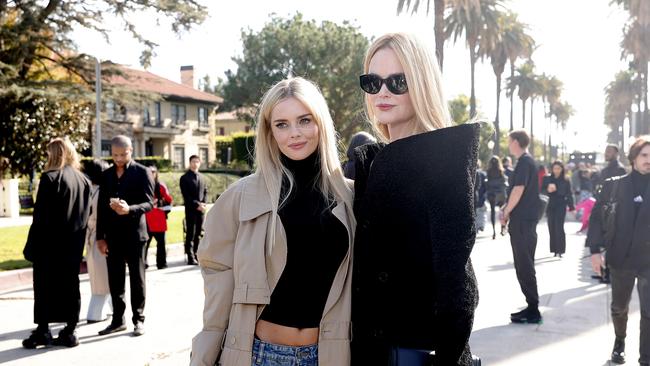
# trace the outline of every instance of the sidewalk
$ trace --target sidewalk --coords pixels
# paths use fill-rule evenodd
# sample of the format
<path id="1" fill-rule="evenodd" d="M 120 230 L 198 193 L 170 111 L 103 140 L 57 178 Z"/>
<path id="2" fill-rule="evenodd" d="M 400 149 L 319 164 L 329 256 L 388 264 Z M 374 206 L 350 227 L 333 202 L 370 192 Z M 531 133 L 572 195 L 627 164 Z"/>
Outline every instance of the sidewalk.
<path id="1" fill-rule="evenodd" d="M 584 247 L 584 236 L 568 234 L 567 253 L 561 260 L 548 253 L 548 231 L 544 222 L 538 226 L 537 272 L 544 324 L 540 325 L 509 324 L 509 314 L 525 304 L 515 276 L 508 236 L 491 240 L 491 232 L 479 235 L 472 258 L 478 281 L 481 297 L 470 342 L 474 353 L 482 357 L 484 365 L 514 366 L 529 365 L 585 365 L 602 366 L 607 365 L 613 342 L 613 331 L 609 317 L 609 288 L 590 279 L 591 271 Z M 20 343 L 34 327 L 32 320 L 33 292 L 28 288 L 0 292 L 0 363 L 11 365 L 166 365 L 188 364 L 191 339 L 200 329 L 203 301 L 202 279 L 197 266 L 185 266 L 182 257 L 170 258 L 171 267 L 164 270 L 148 269 L 147 276 L 146 334 L 138 338 L 131 337 L 132 325 L 128 331 L 106 336 L 98 336 L 97 332 L 106 326 L 107 322 L 87 325 L 84 320 L 89 300 L 89 285 L 86 277 L 82 277 L 82 320 L 78 329 L 81 345 L 72 349 L 54 347 L 38 350 L 24 350 Z M 637 295 L 635 291 L 631 308 L 627 340 L 628 364 L 635 365 L 638 358 L 639 316 Z M 574 233 L 579 227 L 579 223 L 567 222 L 566 233 Z M 62 325 L 52 328 L 55 335 Z M 125 317 L 130 318 L 129 306 Z"/>

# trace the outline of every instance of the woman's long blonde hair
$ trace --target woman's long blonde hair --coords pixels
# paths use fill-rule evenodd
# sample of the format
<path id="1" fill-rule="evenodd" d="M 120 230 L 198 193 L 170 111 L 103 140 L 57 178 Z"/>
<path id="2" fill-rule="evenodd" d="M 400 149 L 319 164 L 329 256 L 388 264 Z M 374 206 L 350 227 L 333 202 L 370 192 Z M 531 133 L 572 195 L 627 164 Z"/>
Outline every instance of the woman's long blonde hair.
<path id="1" fill-rule="evenodd" d="M 437 60 L 433 53 L 427 45 L 414 35 L 405 33 L 389 33 L 380 37 L 371 44 L 366 54 L 364 62 L 364 73 L 368 73 L 370 62 L 375 53 L 381 49 L 388 48 L 394 51 L 404 71 L 408 87 L 408 91 L 415 113 L 415 118 L 412 122 L 412 133 L 417 134 L 449 126 L 451 120 L 450 115 L 441 85 L 442 79 Z M 365 99 L 367 116 L 377 136 L 384 141 L 390 141 L 389 131 L 386 124 L 381 124 L 374 114 L 367 93 Z"/>
<path id="2" fill-rule="evenodd" d="M 45 166 L 45 171 L 56 170 L 62 170 L 67 164 L 78 170 L 80 169 L 79 157 L 74 146 L 71 142 L 68 137 L 63 138 L 56 138 L 50 141 L 47 146 L 48 155 L 48 159 Z"/>
<path id="3" fill-rule="evenodd" d="M 271 199 L 272 213 L 271 228 L 275 228 L 278 209 L 285 203 L 294 184 L 294 178 L 291 173 L 282 163 L 278 146 L 272 134 L 271 125 L 271 115 L 273 110 L 278 103 L 289 98 L 294 98 L 301 102 L 311 113 L 319 130 L 318 154 L 321 168 L 317 182 L 320 191 L 326 200 L 334 199 L 339 202 L 344 202 L 348 210 L 348 216 L 352 215 L 352 192 L 345 180 L 338 155 L 336 131 L 326 101 L 316 85 L 303 78 L 295 77 L 283 80 L 277 83 L 266 92 L 260 104 L 257 118 L 255 151 L 256 173 L 263 178 Z M 290 187 L 281 198 L 283 176 L 287 178 Z M 270 230 L 271 236 L 267 250 L 270 256 L 274 241 L 275 230 Z"/>

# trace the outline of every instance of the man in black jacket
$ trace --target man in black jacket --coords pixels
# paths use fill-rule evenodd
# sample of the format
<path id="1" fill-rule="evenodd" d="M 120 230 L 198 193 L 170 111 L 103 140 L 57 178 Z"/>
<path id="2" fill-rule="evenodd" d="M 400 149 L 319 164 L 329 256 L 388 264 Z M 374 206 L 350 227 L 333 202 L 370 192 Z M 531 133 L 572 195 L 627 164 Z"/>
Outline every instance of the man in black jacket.
<path id="1" fill-rule="evenodd" d="M 606 247 L 606 257 L 610 271 L 612 291 L 611 313 L 616 337 L 611 358 L 612 362 L 620 364 L 625 363 L 625 342 L 629 304 L 635 281 L 638 279 L 638 288 L 641 311 L 640 338 L 640 365 L 650 365 L 650 183 L 650 137 L 640 137 L 630 148 L 628 157 L 633 167 L 632 172 L 624 176 L 607 180 L 591 214 L 587 242 L 592 253 L 591 260 L 593 269 L 596 273 L 600 273 L 603 260 L 600 248 Z M 615 210 L 606 210 L 605 206 L 610 206 L 615 201 Z M 604 217 L 610 214 L 614 217 Z"/>
<path id="2" fill-rule="evenodd" d="M 185 249 L 187 256 L 187 263 L 191 265 L 197 265 L 196 254 L 198 249 L 206 207 L 206 202 L 208 193 L 205 179 L 198 171 L 201 161 L 197 155 L 193 155 L 189 157 L 190 168 L 180 179 L 180 188 L 184 201 L 186 226 Z"/>
<path id="3" fill-rule="evenodd" d="M 627 173 L 625 169 L 618 159 L 619 151 L 618 146 L 609 143 L 605 150 L 605 159 L 607 162 L 607 166 L 600 171 L 599 177 L 600 179 L 599 186 L 603 184 L 605 180 L 613 177 L 625 175 Z"/>
<path id="4" fill-rule="evenodd" d="M 138 336 L 144 334 L 145 278 L 144 247 L 148 238 L 147 227 L 144 213 L 153 209 L 153 199 L 154 181 L 149 169 L 132 160 L 132 148 L 131 141 L 127 136 L 118 135 L 111 140 L 111 150 L 114 165 L 103 172 L 98 200 L 97 233 L 97 244 L 99 251 L 107 257 L 109 284 L 114 313 L 111 324 L 98 334 L 103 335 L 126 330 L 124 315 L 126 306 L 124 301 L 125 285 L 125 261 L 128 266 L 130 279 L 132 318 L 135 327 L 133 335 Z"/>
<path id="5" fill-rule="evenodd" d="M 538 308 L 539 300 L 534 260 L 537 242 L 537 236 L 536 229 L 540 207 L 539 192 L 539 182 L 536 165 L 534 160 L 527 150 L 531 138 L 524 129 L 510 132 L 509 137 L 509 149 L 511 154 L 517 157 L 517 163 L 509 187 L 508 201 L 505 208 L 501 224 L 504 225 L 509 222 L 508 226 L 517 278 L 528 305 L 525 309 L 511 314 L 511 321 L 515 323 L 532 323 L 537 324 L 541 322 L 542 318 Z"/>

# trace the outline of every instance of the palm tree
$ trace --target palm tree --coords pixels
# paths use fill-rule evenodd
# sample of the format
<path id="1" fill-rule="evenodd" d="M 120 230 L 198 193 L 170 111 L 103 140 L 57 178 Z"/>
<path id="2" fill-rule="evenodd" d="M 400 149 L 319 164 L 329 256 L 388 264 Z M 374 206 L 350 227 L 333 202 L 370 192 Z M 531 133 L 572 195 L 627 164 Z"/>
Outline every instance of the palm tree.
<path id="1" fill-rule="evenodd" d="M 637 102 L 639 106 L 640 117 L 639 126 L 643 129 L 642 132 L 645 132 L 646 127 L 644 122 L 646 111 L 648 107 L 648 63 L 650 60 L 650 25 L 643 25 L 637 21 L 633 20 L 626 25 L 624 32 L 624 36 L 621 43 L 622 51 L 621 58 L 624 59 L 632 58 L 631 66 L 638 74 L 639 83 L 638 84 L 638 97 Z M 646 107 L 641 109 L 641 100 Z"/>
<path id="2" fill-rule="evenodd" d="M 552 131 L 552 114 L 550 108 L 554 104 L 559 100 L 563 88 L 563 84 L 557 77 L 548 75 L 543 73 L 539 79 L 542 86 L 542 92 L 541 96 L 543 102 L 544 114 L 548 119 L 548 139 L 545 143 L 544 150 L 544 155 L 548 157 L 546 161 L 551 161 Z"/>
<path id="3" fill-rule="evenodd" d="M 519 21 L 516 14 L 512 13 L 508 13 L 505 17 L 503 27 L 503 40 L 505 52 L 510 63 L 510 77 L 513 78 L 515 73 L 516 61 L 521 58 L 530 58 L 535 48 L 535 40 L 527 33 L 528 29 L 528 25 Z M 510 99 L 510 132 L 514 127 L 513 119 L 514 95 L 514 91 L 512 90 L 507 95 Z"/>
<path id="4" fill-rule="evenodd" d="M 446 0 L 434 0 L 434 28 L 436 52 L 441 72 L 443 68 L 445 35 L 444 32 L 444 13 L 446 5 Z M 420 0 L 398 0 L 397 14 L 399 15 L 402 11 L 411 9 L 412 14 L 417 12 L 421 3 Z M 428 16 L 430 8 L 430 0 L 426 0 L 426 12 Z"/>
<path id="5" fill-rule="evenodd" d="M 530 133 L 531 143 L 530 141 L 531 149 L 530 147 L 531 154 L 534 154 L 534 145 L 535 147 L 534 138 L 534 103 L 535 99 L 542 96 L 543 92 L 544 85 L 542 80 L 540 80 L 540 75 L 533 74 L 531 75 L 530 88 Z"/>
<path id="6" fill-rule="evenodd" d="M 538 85 L 535 79 L 534 63 L 529 60 L 521 66 L 517 68 L 515 76 L 508 78 L 507 88 L 509 91 L 510 95 L 514 94 L 514 90 L 516 89 L 519 97 L 522 102 L 522 128 L 525 128 L 526 110 L 526 103 L 527 101 L 537 89 Z"/>
<path id="7" fill-rule="evenodd" d="M 616 137 L 616 141 L 611 141 L 616 143 L 622 148 L 625 144 L 623 131 L 625 118 L 631 119 L 632 115 L 631 105 L 635 102 L 635 91 L 637 82 L 634 71 L 630 70 L 625 70 L 617 73 L 614 81 L 610 82 L 605 89 L 606 100 L 605 109 L 605 122 L 615 133 Z M 618 132 L 620 129 L 621 133 Z"/>
<path id="8" fill-rule="evenodd" d="M 495 130 L 495 141 L 493 153 L 498 156 L 500 153 L 500 145 L 499 141 L 500 137 L 500 101 L 502 81 L 502 75 L 508 60 L 506 50 L 506 45 L 504 41 L 504 34 L 505 26 L 508 18 L 506 13 L 501 13 L 497 21 L 497 27 L 487 32 L 480 40 L 478 53 L 480 58 L 489 57 L 496 79 L 496 113 L 494 122 Z"/>
<path id="9" fill-rule="evenodd" d="M 556 101 L 558 102 L 551 108 L 556 119 L 556 123 L 561 126 L 563 139 L 562 140 L 562 155 L 566 154 L 566 147 L 565 143 L 566 137 L 566 125 L 570 117 L 574 115 L 575 111 L 571 105 L 567 102 Z"/>
<path id="10" fill-rule="evenodd" d="M 445 34 L 447 38 L 452 37 L 455 44 L 462 34 L 464 34 L 470 53 L 471 86 L 470 101 L 470 117 L 473 118 L 476 114 L 475 81 L 475 65 L 478 58 L 478 47 L 480 39 L 484 35 L 487 30 L 492 30 L 498 27 L 497 20 L 500 13 L 498 9 L 501 5 L 501 0 L 448 0 L 450 10 L 445 20 Z"/>

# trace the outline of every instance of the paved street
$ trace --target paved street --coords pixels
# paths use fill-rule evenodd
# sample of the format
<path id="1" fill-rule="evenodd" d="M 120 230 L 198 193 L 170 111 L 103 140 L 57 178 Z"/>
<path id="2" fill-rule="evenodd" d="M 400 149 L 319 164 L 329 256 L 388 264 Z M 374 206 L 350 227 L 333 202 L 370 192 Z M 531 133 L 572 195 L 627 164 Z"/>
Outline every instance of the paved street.
<path id="1" fill-rule="evenodd" d="M 491 234 L 481 233 L 472 256 L 479 284 L 481 297 L 471 340 L 473 352 L 481 356 L 485 365 L 587 365 L 600 366 L 607 365 L 613 341 L 613 333 L 609 317 L 609 291 L 607 287 L 592 280 L 586 251 L 583 247 L 585 237 L 573 234 L 579 227 L 578 223 L 568 222 L 566 228 L 568 235 L 567 253 L 561 260 L 548 253 L 548 230 L 543 222 L 538 227 L 537 271 L 544 323 L 540 326 L 509 324 L 509 314 L 525 304 L 518 286 L 512 262 L 512 255 L 507 235 L 491 241 Z M 33 294 L 31 289 L 16 289 L 0 293 L 0 363 L 11 365 L 185 365 L 189 357 L 191 337 L 201 328 L 202 280 L 197 267 L 185 266 L 179 256 L 169 268 L 159 271 L 154 269 L 147 272 L 146 334 L 138 338 L 132 337 L 129 331 L 102 337 L 96 333 L 108 323 L 86 325 L 83 319 L 78 330 L 81 346 L 71 349 L 56 347 L 38 350 L 23 350 L 20 343 L 33 328 L 32 319 Z M 638 358 L 638 326 L 639 322 L 638 301 L 635 292 L 629 321 L 628 338 L 628 364 L 634 364 Z M 90 289 L 86 276 L 82 276 L 82 319 L 85 318 Z M 57 326 L 52 333 L 57 333 L 61 326 Z"/>

